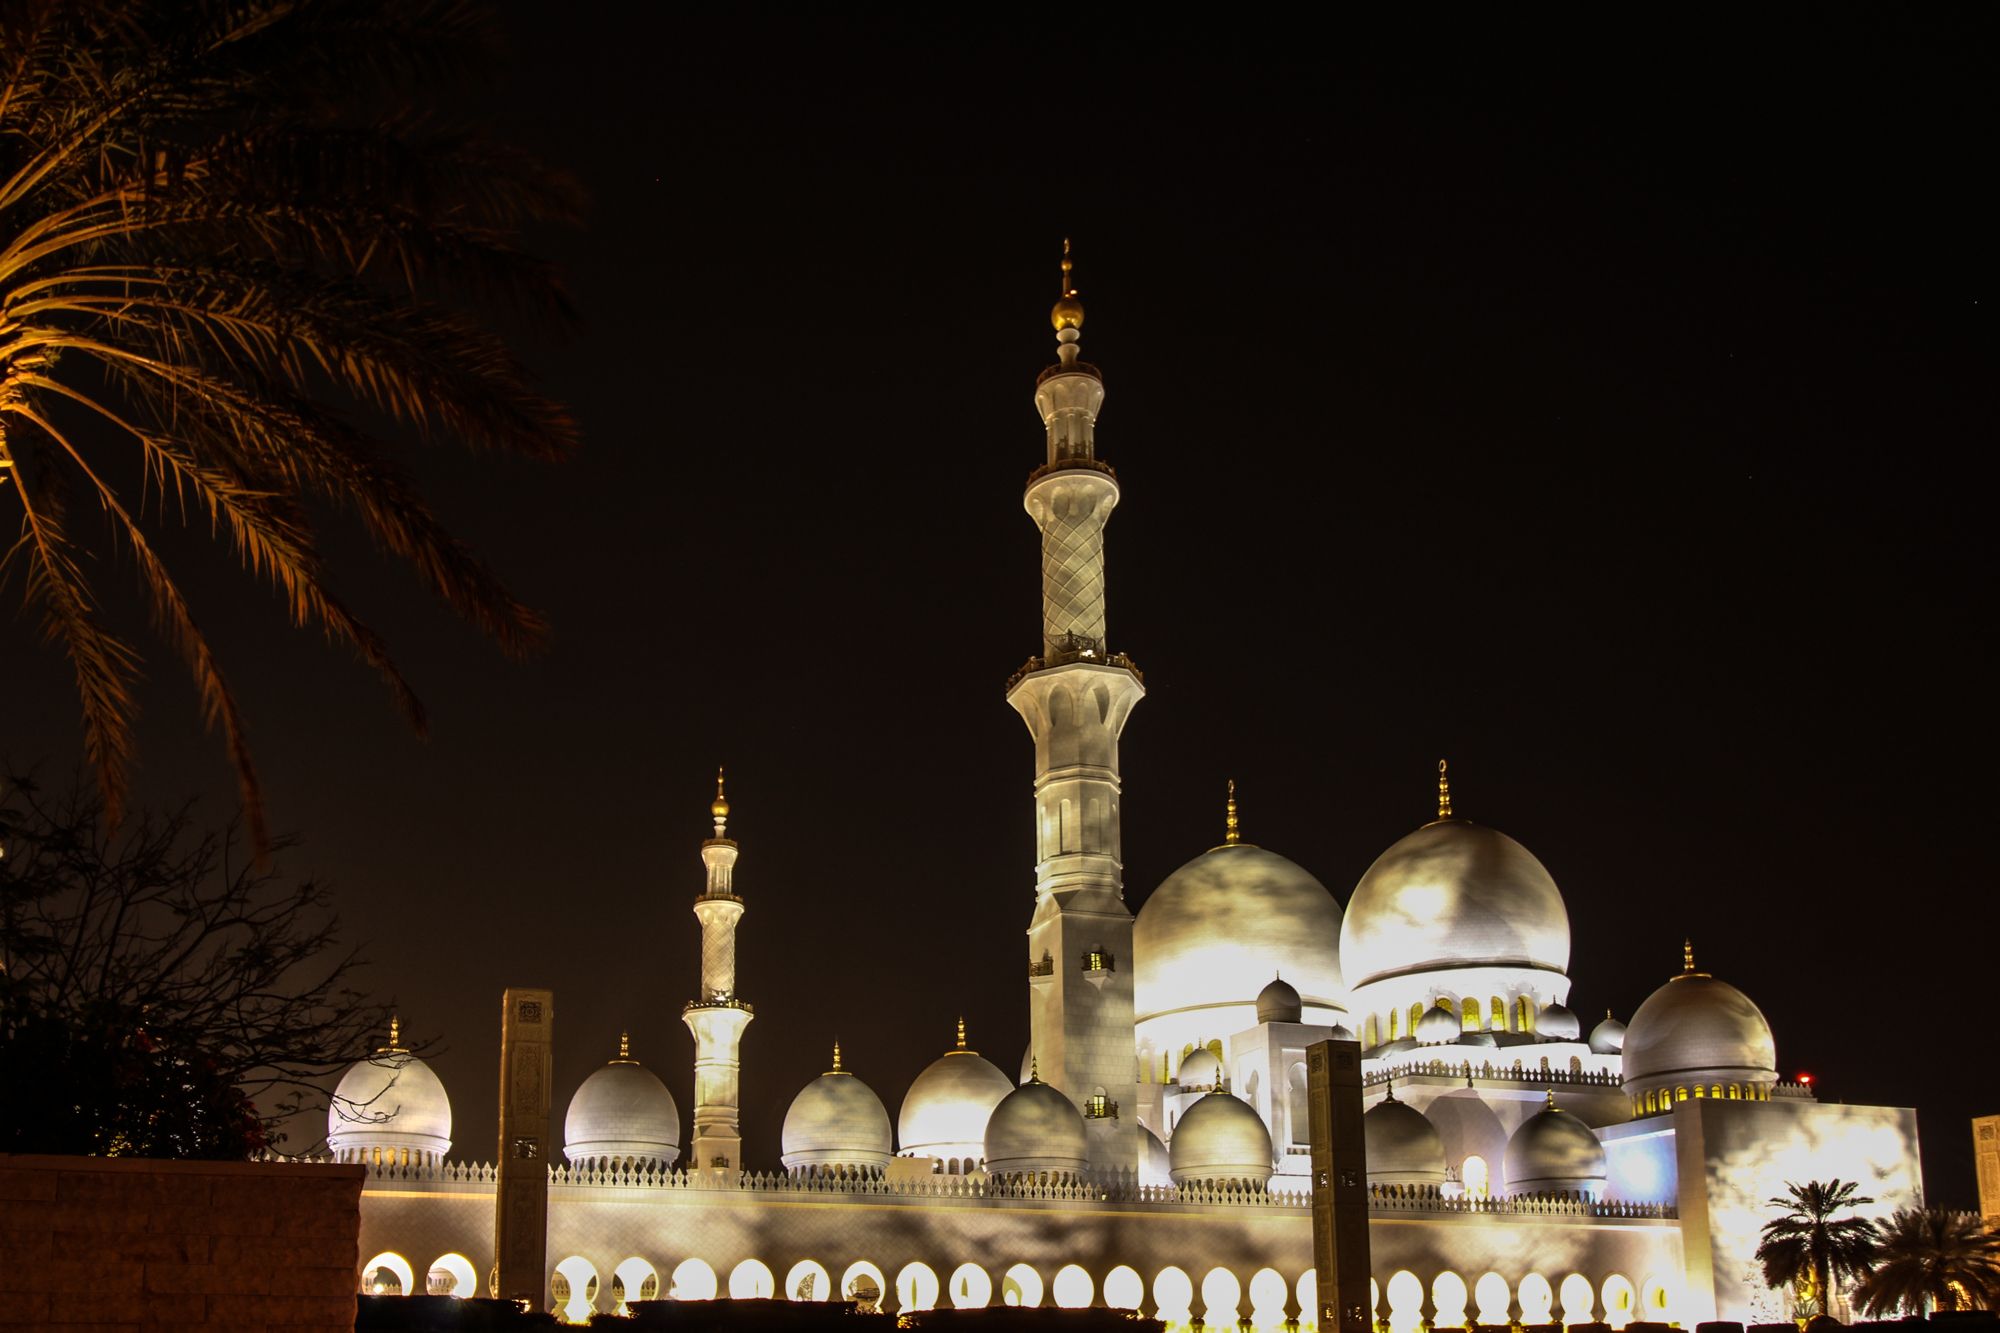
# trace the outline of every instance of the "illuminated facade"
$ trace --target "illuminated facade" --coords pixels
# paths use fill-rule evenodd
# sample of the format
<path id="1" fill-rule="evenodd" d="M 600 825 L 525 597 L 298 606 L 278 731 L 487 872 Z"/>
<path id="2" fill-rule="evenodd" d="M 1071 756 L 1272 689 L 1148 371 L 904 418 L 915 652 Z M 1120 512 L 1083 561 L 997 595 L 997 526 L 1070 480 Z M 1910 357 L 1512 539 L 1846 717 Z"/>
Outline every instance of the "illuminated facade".
<path id="1" fill-rule="evenodd" d="M 752 1012 L 736 995 L 737 855 L 719 785 L 703 859 L 701 991 L 684 1013 L 696 1043 L 696 1101 L 686 1161 L 679 1108 L 628 1050 L 588 1079 L 569 1107 L 567 1164 L 551 1168 L 549 1304 L 571 1319 L 657 1295 L 862 1299 L 890 1310 L 989 1303 L 1130 1305 L 1175 1322 L 1314 1325 L 1305 1063 L 1310 1044 L 1333 1037 L 1361 1042 L 1377 1318 L 1391 1330 L 1510 1323 L 1760 1320 L 1785 1313 L 1752 1261 L 1764 1200 L 1803 1178 L 1854 1178 L 1882 1212 L 1922 1202 L 1912 1110 L 1820 1105 L 1807 1088 L 1780 1081 L 1771 1029 L 1749 996 L 1697 967 L 1693 950 L 1627 1023 L 1584 1023 L 1569 1009 L 1570 921 L 1558 886 L 1529 849 L 1456 813 L 1446 766 L 1439 764 L 1436 816 L 1396 841 L 1362 874 L 1344 907 L 1311 872 L 1246 839 L 1232 787 L 1221 842 L 1173 872 L 1134 915 L 1123 897 L 1118 738 L 1145 690 L 1136 667 L 1107 643 L 1104 542 L 1119 483 L 1095 447 L 1104 380 L 1079 354 L 1083 315 L 1064 259 L 1056 360 L 1035 385 L 1047 448 L 1023 499 L 1042 536 L 1042 645 L 1006 686 L 1034 741 L 1035 897 L 1024 969 L 1033 1045 L 1010 1073 L 958 1038 L 906 1091 L 898 1115 L 839 1056 L 794 1099 L 778 1145 L 750 1145 L 782 1171 L 747 1171 L 737 1118 L 738 1044 Z M 393 1049 L 349 1073 L 374 1114 L 334 1122 L 335 1151 L 372 1169 L 362 1208 L 365 1287 L 473 1294 L 492 1265 L 493 1167 L 449 1161 L 450 1105 L 423 1062 Z"/>

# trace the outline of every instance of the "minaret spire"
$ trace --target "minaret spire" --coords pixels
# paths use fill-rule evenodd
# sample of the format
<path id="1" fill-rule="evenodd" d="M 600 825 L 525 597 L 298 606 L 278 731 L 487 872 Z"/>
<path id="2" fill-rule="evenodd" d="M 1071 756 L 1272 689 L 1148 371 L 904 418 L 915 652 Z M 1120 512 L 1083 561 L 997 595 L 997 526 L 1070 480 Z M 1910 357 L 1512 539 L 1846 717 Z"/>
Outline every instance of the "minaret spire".
<path id="1" fill-rule="evenodd" d="M 740 1040 L 754 1013 L 737 995 L 736 930 L 745 908 L 733 887 L 733 871 L 739 855 L 739 844 L 725 835 L 730 808 L 724 789 L 724 771 L 718 766 L 715 797 L 709 811 L 715 834 L 701 843 L 700 854 L 705 870 L 705 886 L 692 907 L 702 927 L 700 995 L 684 1007 L 683 1019 L 696 1039 L 695 1101 L 689 1169 L 711 1185 L 738 1185 L 741 1165 L 740 1110 Z"/>
<path id="2" fill-rule="evenodd" d="M 1123 898 L 1118 739 L 1145 687 L 1129 660 L 1107 644 L 1104 528 L 1121 495 L 1114 472 L 1095 453 L 1095 426 L 1105 393 L 1102 375 L 1079 357 L 1084 311 L 1073 280 L 1074 260 L 1065 240 L 1059 298 L 1051 311 L 1059 359 L 1036 380 L 1035 402 L 1046 431 L 1046 459 L 1029 477 L 1022 503 L 1041 533 L 1041 651 L 1008 683 L 1007 700 L 1021 715 L 1035 743 L 1035 908 L 1028 934 L 1033 1076 L 1047 1058 L 1049 1083 L 1080 1103 L 1102 1091 L 1106 1103 L 1138 1107 L 1133 1040 L 1132 915 Z M 1088 1118 L 1092 1170 L 1133 1174 L 1140 1164 L 1136 1114 Z"/>
<path id="3" fill-rule="evenodd" d="M 1224 845 L 1240 845 L 1241 839 L 1238 805 L 1236 797 L 1236 785 L 1232 777 L 1227 783 L 1227 791 Z"/>
<path id="4" fill-rule="evenodd" d="M 1437 767 L 1438 774 L 1437 791 L 1437 820 L 1447 820 L 1453 818 L 1452 800 L 1448 772 L 1448 762 L 1444 759 L 1439 759 Z"/>

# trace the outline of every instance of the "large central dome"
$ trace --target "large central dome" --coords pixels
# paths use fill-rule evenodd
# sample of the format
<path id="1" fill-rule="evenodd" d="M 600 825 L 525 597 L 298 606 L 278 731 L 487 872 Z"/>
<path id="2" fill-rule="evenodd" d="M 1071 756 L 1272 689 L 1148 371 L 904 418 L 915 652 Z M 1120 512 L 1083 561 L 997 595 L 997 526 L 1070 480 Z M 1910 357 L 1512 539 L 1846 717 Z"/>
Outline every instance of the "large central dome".
<path id="1" fill-rule="evenodd" d="M 1341 956 L 1353 987 L 1406 974 L 1445 968 L 1500 966 L 1538 968 L 1562 974 L 1569 960 L 1570 934 L 1566 910 L 1555 882 L 1537 858 L 1508 835 L 1463 820 L 1447 818 L 1423 826 L 1386 850 L 1361 878 L 1349 903 L 1341 935 Z"/>
<path id="2" fill-rule="evenodd" d="M 1251 1025 L 1259 993 L 1278 975 L 1296 990 L 1306 1008 L 1345 1009 L 1340 956 L 1341 909 L 1331 894 L 1315 877 L 1289 859 L 1250 843 L 1223 844 L 1189 861 L 1160 884 L 1142 906 L 1135 925 L 1135 1017 L 1140 1021 L 1179 1011 L 1239 1005 L 1246 1011 L 1234 1030 Z"/>

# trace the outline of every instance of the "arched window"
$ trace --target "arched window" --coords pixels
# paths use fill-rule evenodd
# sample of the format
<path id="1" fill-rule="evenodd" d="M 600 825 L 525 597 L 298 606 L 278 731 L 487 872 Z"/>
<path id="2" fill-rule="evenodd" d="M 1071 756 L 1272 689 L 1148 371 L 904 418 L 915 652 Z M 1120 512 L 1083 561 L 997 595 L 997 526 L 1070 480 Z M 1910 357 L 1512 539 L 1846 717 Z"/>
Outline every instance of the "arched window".
<path id="1" fill-rule="evenodd" d="M 1506 1002 L 1500 997 L 1496 996 L 1491 998 L 1491 1029 L 1497 1032 L 1507 1031 L 1508 1027 L 1508 1014 Z"/>
<path id="2" fill-rule="evenodd" d="M 1703 1099 L 1705 1094 L 1705 1089 L 1704 1085 L 1696 1084 L 1693 1089 L 1693 1094 L 1696 1099 Z"/>
<path id="3" fill-rule="evenodd" d="M 1720 1099 L 1722 1096 L 1722 1089 L 1720 1084 L 1712 1084 L 1710 1088 L 1710 1097 L 1714 1099 Z"/>
<path id="4" fill-rule="evenodd" d="M 1490 1170 L 1484 1158 L 1476 1154 L 1468 1156 L 1464 1161 L 1461 1170 L 1461 1176 L 1465 1197 L 1472 1199 L 1484 1199 L 1490 1196 Z"/>
<path id="5" fill-rule="evenodd" d="M 1467 997 L 1461 1002 L 1462 1028 L 1467 1031 L 1478 1031 L 1481 1027 L 1481 1006 L 1476 998 Z"/>
<path id="6" fill-rule="evenodd" d="M 1409 1012 L 1409 1028 L 1411 1035 L 1415 1036 L 1417 1026 L 1425 1011 L 1425 1005 L 1421 1002 L 1416 1002 L 1411 1005 Z"/>
<path id="7" fill-rule="evenodd" d="M 1291 1065 L 1288 1078 L 1289 1087 L 1287 1100 L 1290 1124 L 1289 1128 L 1290 1140 L 1295 1146 L 1309 1143 L 1310 1110 L 1307 1069 L 1303 1061 Z"/>
<path id="8" fill-rule="evenodd" d="M 1516 1002 L 1516 1031 L 1523 1033 L 1534 1033 L 1536 1010 L 1533 1002 L 1528 996 L 1520 996 Z"/>
<path id="9" fill-rule="evenodd" d="M 1380 1044 L 1380 1025 L 1377 1015 L 1370 1014 L 1365 1020 L 1364 1031 L 1364 1046 L 1371 1049 Z"/>
<path id="10" fill-rule="evenodd" d="M 1387 1040 L 1392 1042 L 1398 1039 L 1400 1034 L 1400 1010 L 1392 1009 L 1388 1016 L 1388 1031 Z"/>
<path id="11" fill-rule="evenodd" d="M 1675 1100 L 1679 1102 L 1683 1102 L 1687 1101 L 1689 1096 L 1688 1089 L 1684 1086 L 1677 1086 L 1675 1090 Z"/>

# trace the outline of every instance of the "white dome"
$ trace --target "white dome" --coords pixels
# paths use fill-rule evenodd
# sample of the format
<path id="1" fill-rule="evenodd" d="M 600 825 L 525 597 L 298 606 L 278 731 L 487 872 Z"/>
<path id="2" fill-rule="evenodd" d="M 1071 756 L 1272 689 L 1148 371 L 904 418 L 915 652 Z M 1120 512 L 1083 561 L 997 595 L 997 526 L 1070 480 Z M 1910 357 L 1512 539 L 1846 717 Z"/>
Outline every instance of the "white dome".
<path id="1" fill-rule="evenodd" d="M 1573 1041 L 1580 1039 L 1581 1033 L 1580 1021 L 1575 1013 L 1561 1003 L 1550 1003 L 1542 1008 L 1536 1023 L 1536 1031 L 1538 1035 L 1554 1040 Z"/>
<path id="2" fill-rule="evenodd" d="M 1510 1194 L 1581 1193 L 1594 1199 L 1602 1197 L 1606 1176 L 1606 1153 L 1594 1132 L 1578 1118 L 1555 1106 L 1552 1097 L 1547 1107 L 1523 1123 L 1509 1139 L 1504 1156 L 1505 1187 Z"/>
<path id="3" fill-rule="evenodd" d="M 1340 960 L 1341 907 L 1316 878 L 1288 859 L 1249 843 L 1217 847 L 1186 863 L 1163 881 L 1141 906 L 1134 928 L 1135 977 L 1134 1006 L 1138 1021 L 1168 1013 L 1222 1006 L 1252 1006 L 1276 968 L 1307 1004 L 1343 1010 L 1344 996 Z"/>
<path id="4" fill-rule="evenodd" d="M 424 1061 L 395 1045 L 393 1035 L 390 1046 L 349 1067 L 338 1084 L 328 1110 L 328 1145 L 335 1156 L 348 1161 L 440 1160 L 449 1152 L 452 1118 L 449 1098 L 440 1080 Z"/>
<path id="5" fill-rule="evenodd" d="M 571 1163 L 604 1161 L 672 1166 L 680 1155 L 681 1122 L 675 1101 L 665 1084 L 641 1064 L 622 1055 L 588 1076 L 569 1102 L 564 1125 L 564 1154 Z"/>
<path id="6" fill-rule="evenodd" d="M 1226 1093 L 1211 1092 L 1193 1103 L 1180 1117 L 1173 1130 L 1169 1151 L 1171 1173 L 1174 1184 L 1225 1184 L 1264 1188 L 1273 1172 L 1271 1137 L 1259 1114 L 1247 1103 Z"/>
<path id="7" fill-rule="evenodd" d="M 1177 1085 L 1183 1089 L 1208 1091 L 1219 1087 L 1223 1078 L 1221 1062 L 1213 1052 L 1205 1047 L 1198 1047 L 1183 1059 L 1176 1075 Z"/>
<path id="8" fill-rule="evenodd" d="M 1166 1147 L 1150 1128 L 1141 1124 L 1139 1184 L 1144 1187 L 1170 1187 L 1173 1183 L 1170 1155 Z"/>
<path id="9" fill-rule="evenodd" d="M 1503 833 L 1456 818 L 1424 825 L 1386 850 L 1361 878 L 1350 901 L 1342 928 L 1340 954 L 1352 986 L 1407 974 L 1468 967 L 1528 967 L 1563 974 L 1569 961 L 1570 935 L 1566 910 L 1552 877 L 1531 853 Z"/>
<path id="10" fill-rule="evenodd" d="M 1302 1000 L 1297 990 L 1280 977 L 1270 982 L 1259 992 L 1255 1002 L 1258 1024 L 1302 1022 Z"/>
<path id="11" fill-rule="evenodd" d="M 1777 1080 L 1775 1045 L 1770 1026 L 1758 1007 L 1739 989 L 1707 974 L 1688 970 L 1661 986 L 1640 1006 L 1626 1030 L 1623 1048 L 1623 1081 L 1628 1094 L 1656 1087 L 1709 1080 L 1767 1085 Z"/>
<path id="12" fill-rule="evenodd" d="M 1088 1155 L 1086 1132 L 1080 1111 L 1061 1091 L 1034 1078 L 1010 1092 L 995 1108 L 986 1126 L 984 1152 L 988 1172 L 997 1177 L 1046 1174 L 1070 1179 L 1086 1171 Z"/>
<path id="13" fill-rule="evenodd" d="M 898 1144 L 903 1155 L 975 1162 L 983 1159 L 986 1127 L 994 1109 L 1015 1087 L 1002 1071 L 971 1049 L 960 1048 L 948 1051 L 923 1070 L 912 1083 L 902 1103 L 898 1119 Z"/>
<path id="14" fill-rule="evenodd" d="M 1392 1089 L 1382 1101 L 1362 1115 L 1367 1178 L 1371 1184 L 1414 1185 L 1441 1185 L 1445 1178 L 1446 1163 L 1442 1138 L 1436 1127 L 1419 1110 L 1395 1099 Z"/>
<path id="15" fill-rule="evenodd" d="M 1623 1051 L 1627 1028 L 1625 1024 L 1618 1022 L 1608 1010 L 1605 1017 L 1591 1032 L 1588 1041 L 1591 1052 L 1599 1054 L 1617 1054 Z"/>
<path id="16" fill-rule="evenodd" d="M 1424 1013 L 1417 1023 L 1414 1034 L 1418 1041 L 1429 1044 L 1455 1042 L 1463 1035 L 1464 1027 L 1461 1017 L 1451 1010 L 1442 1006 L 1434 1005 Z"/>
<path id="17" fill-rule="evenodd" d="M 890 1121 L 881 1101 L 865 1083 L 838 1067 L 838 1050 L 834 1069 L 809 1082 L 791 1102 L 781 1129 L 782 1162 L 787 1172 L 881 1174 L 892 1156 Z"/>

